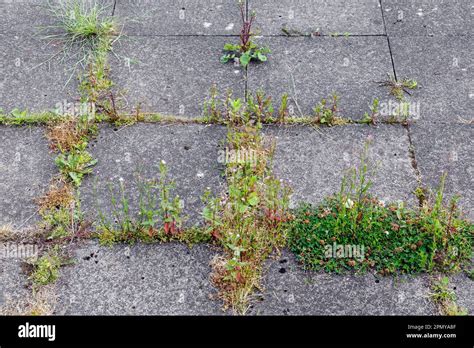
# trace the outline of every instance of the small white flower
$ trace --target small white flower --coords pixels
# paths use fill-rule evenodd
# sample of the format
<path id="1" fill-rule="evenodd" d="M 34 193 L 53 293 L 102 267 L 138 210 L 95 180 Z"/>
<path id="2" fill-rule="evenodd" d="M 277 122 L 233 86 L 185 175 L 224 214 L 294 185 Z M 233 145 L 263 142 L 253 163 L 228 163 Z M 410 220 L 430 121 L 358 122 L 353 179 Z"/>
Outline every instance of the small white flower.
<path id="1" fill-rule="evenodd" d="M 161 160 L 161 163 L 164 165 L 166 165 L 166 162 L 163 160 Z"/>
<path id="2" fill-rule="evenodd" d="M 346 208 L 352 208 L 354 204 L 354 203 L 351 199 L 347 199 L 345 205 Z"/>
<path id="3" fill-rule="evenodd" d="M 124 180 L 121 176 L 119 179 L 120 182 L 123 182 Z"/>
<path id="4" fill-rule="evenodd" d="M 384 231 L 386 235 L 389 235 L 389 231 Z"/>

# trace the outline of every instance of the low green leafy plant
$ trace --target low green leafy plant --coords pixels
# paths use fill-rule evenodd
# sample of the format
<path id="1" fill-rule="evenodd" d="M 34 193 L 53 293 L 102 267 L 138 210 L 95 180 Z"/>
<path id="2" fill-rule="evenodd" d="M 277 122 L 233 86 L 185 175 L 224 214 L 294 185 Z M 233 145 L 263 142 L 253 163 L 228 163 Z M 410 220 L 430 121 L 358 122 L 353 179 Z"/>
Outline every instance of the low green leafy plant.
<path id="1" fill-rule="evenodd" d="M 387 80 L 382 81 L 378 82 L 380 86 L 387 86 L 390 90 L 390 94 L 394 96 L 399 100 L 404 100 L 405 94 L 411 95 L 410 90 L 414 90 L 418 87 L 418 83 L 415 79 L 404 78 L 399 81 L 393 76 L 389 74 Z"/>
<path id="2" fill-rule="evenodd" d="M 441 314 L 449 316 L 457 316 L 468 315 L 467 310 L 461 307 L 456 304 L 456 295 L 454 291 L 450 288 L 449 283 L 449 277 L 441 277 L 432 281 L 432 290 L 431 297 L 433 300 L 439 307 Z"/>
<path id="3" fill-rule="evenodd" d="M 375 98 L 372 103 L 373 104 L 369 106 L 370 112 L 371 113 L 366 112 L 363 117 L 361 121 L 363 123 L 375 125 L 377 123 L 380 113 L 379 109 L 379 105 L 380 103 L 378 98 Z"/>
<path id="4" fill-rule="evenodd" d="M 330 98 L 326 99 L 322 99 L 320 103 L 314 108 L 314 123 L 328 126 L 339 125 L 348 122 L 340 116 L 339 102 L 340 98 L 335 91 Z"/>
<path id="5" fill-rule="evenodd" d="M 35 286 L 40 286 L 49 284 L 55 282 L 59 276 L 59 271 L 60 267 L 64 264 L 64 259 L 61 254 L 59 247 L 60 246 L 56 246 L 50 250 L 33 263 L 33 271 L 30 278 Z"/>
<path id="6" fill-rule="evenodd" d="M 226 63 L 238 59 L 241 66 L 246 67 L 253 60 L 262 62 L 266 62 L 268 58 L 267 55 L 272 51 L 267 47 L 260 47 L 251 40 L 254 35 L 252 31 L 252 26 L 256 16 L 255 12 L 250 13 L 250 19 L 246 19 L 244 2 L 240 2 L 240 7 L 242 22 L 242 27 L 240 35 L 240 43 L 236 44 L 226 43 L 224 46 L 224 50 L 225 54 L 220 59 L 222 63 Z"/>
<path id="7" fill-rule="evenodd" d="M 436 196 L 430 199 L 419 209 L 406 208 L 403 203 L 386 204 L 369 194 L 372 183 L 368 175 L 367 155 L 363 155 L 360 169 L 352 168 L 342 182 L 340 191 L 337 195 L 327 198 L 320 206 L 303 205 L 294 212 L 296 217 L 289 227 L 289 244 L 291 249 L 305 266 L 312 269 L 323 269 L 329 272 L 342 272 L 346 270 L 364 271 L 373 269 L 384 275 L 400 272 L 407 273 L 442 271 L 459 271 L 470 259 L 472 252 L 472 239 L 474 231 L 474 225 L 461 217 L 456 204 L 456 200 L 452 200 L 448 207 L 443 206 L 444 176 Z"/>
<path id="8" fill-rule="evenodd" d="M 72 181 L 76 186 L 80 186 L 84 176 L 92 172 L 92 167 L 98 162 L 96 158 L 95 160 L 90 153 L 86 151 L 87 142 L 82 142 L 75 145 L 72 150 L 68 153 L 62 153 L 56 158 L 55 162 L 58 167 L 65 177 Z"/>

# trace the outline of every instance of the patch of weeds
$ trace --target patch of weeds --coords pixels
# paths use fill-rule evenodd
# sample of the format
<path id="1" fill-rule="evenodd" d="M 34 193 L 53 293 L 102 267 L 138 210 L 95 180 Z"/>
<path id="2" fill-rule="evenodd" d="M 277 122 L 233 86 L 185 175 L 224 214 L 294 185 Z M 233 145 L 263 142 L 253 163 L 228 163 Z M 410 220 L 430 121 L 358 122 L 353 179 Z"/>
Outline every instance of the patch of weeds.
<path id="1" fill-rule="evenodd" d="M 405 78 L 400 81 L 397 80 L 394 76 L 388 75 L 388 79 L 383 81 L 378 82 L 379 86 L 384 86 L 389 88 L 390 94 L 394 96 L 398 100 L 404 100 L 404 95 L 406 94 L 411 95 L 410 90 L 415 90 L 418 86 L 417 80 Z"/>
<path id="2" fill-rule="evenodd" d="M 256 61 L 265 62 L 268 60 L 267 55 L 272 51 L 267 47 L 260 47 L 252 41 L 254 34 L 252 31 L 252 26 L 256 17 L 255 12 L 252 12 L 249 19 L 247 21 L 245 13 L 246 11 L 244 3 L 240 0 L 239 4 L 241 13 L 242 25 L 240 36 L 240 43 L 236 44 L 226 43 L 224 46 L 224 50 L 225 54 L 220 59 L 222 63 L 226 63 L 237 58 L 241 66 L 246 67 L 252 60 Z"/>
<path id="3" fill-rule="evenodd" d="M 22 126 L 27 125 L 40 125 L 45 124 L 52 121 L 59 120 L 60 116 L 52 112 L 31 113 L 26 110 L 13 109 L 9 114 L 4 114 L 0 109 L 0 125 Z"/>
<path id="4" fill-rule="evenodd" d="M 97 162 L 87 150 L 86 152 L 87 142 L 83 141 L 83 142 L 74 145 L 71 151 L 67 153 L 61 153 L 55 160 L 56 165 L 57 165 L 64 177 L 73 182 L 76 187 L 80 186 L 84 176 L 92 172 L 92 168 Z"/>
<path id="5" fill-rule="evenodd" d="M 369 106 L 370 112 L 371 113 L 365 113 L 361 121 L 363 123 L 375 125 L 377 123 L 380 113 L 379 109 L 379 105 L 380 103 L 378 98 L 375 98 L 372 103 L 373 104 Z"/>
<path id="6" fill-rule="evenodd" d="M 212 262 L 213 272 L 211 278 L 212 282 L 219 290 L 219 295 L 225 303 L 225 308 L 232 308 L 234 312 L 245 313 L 248 308 L 249 298 L 254 290 L 260 288 L 260 280 L 262 263 L 271 252 L 280 248 L 285 244 L 285 224 L 290 217 L 288 211 L 290 189 L 271 174 L 271 159 L 275 144 L 266 142 L 262 137 L 259 124 L 248 123 L 241 125 L 228 125 L 227 146 L 234 150 L 252 149 L 257 155 L 255 161 L 232 163 L 226 163 L 226 175 L 228 186 L 228 194 L 221 198 L 213 197 L 208 194 L 203 198 L 207 204 L 203 212 L 203 216 L 206 221 L 206 227 L 215 241 L 225 249 L 225 255 L 217 257 Z"/>
<path id="7" fill-rule="evenodd" d="M 59 270 L 61 266 L 65 263 L 65 260 L 58 245 L 56 245 L 33 263 L 33 271 L 29 278 L 33 281 L 34 286 L 43 286 L 52 283 L 56 281 L 59 275 Z"/>
<path id="8" fill-rule="evenodd" d="M 466 274 L 469 279 L 474 281 L 474 268 L 472 268 L 470 269 L 465 271 Z"/>
<path id="9" fill-rule="evenodd" d="M 468 315 L 467 310 L 461 307 L 456 304 L 456 296 L 454 291 L 450 288 L 449 281 L 448 277 L 441 277 L 432 282 L 432 290 L 431 297 L 433 300 L 439 307 L 441 314 L 449 316 L 461 316 Z"/>
<path id="10" fill-rule="evenodd" d="M 118 197 L 114 192 L 113 187 L 110 186 L 112 212 L 113 220 L 108 219 L 97 204 L 97 209 L 99 213 L 100 222 L 97 228 L 97 235 L 101 244 L 110 245 L 119 242 L 135 243 L 139 241 L 147 243 L 169 241 L 174 240 L 187 242 L 192 244 L 210 239 L 198 228 L 183 229 L 182 204 L 179 196 L 170 194 L 176 185 L 168 179 L 168 168 L 163 160 L 159 166 L 159 180 L 145 180 L 138 172 L 136 176 L 136 183 L 138 187 L 138 211 L 134 213 L 125 189 L 125 184 L 120 180 Z"/>
<path id="11" fill-rule="evenodd" d="M 332 96 L 328 99 L 322 99 L 320 103 L 314 108 L 314 123 L 317 124 L 329 126 L 346 124 L 349 121 L 344 119 L 340 116 L 340 112 L 338 104 L 340 99 L 340 97 L 334 92 Z"/>
<path id="12" fill-rule="evenodd" d="M 0 242 L 5 242 L 16 239 L 15 238 L 15 234 L 13 226 L 9 225 L 0 225 Z"/>
<path id="13" fill-rule="evenodd" d="M 352 168 L 343 179 L 339 193 L 328 198 L 320 206 L 303 205 L 295 211 L 296 218 L 289 227 L 289 244 L 291 249 L 305 266 L 312 269 L 323 269 L 329 272 L 342 272 L 346 270 L 364 271 L 374 269 L 383 275 L 398 273 L 410 273 L 440 271 L 444 272 L 459 271 L 470 259 L 472 252 L 472 239 L 474 231 L 474 224 L 462 219 L 454 198 L 448 207 L 442 205 L 445 176 L 442 179 L 438 192 L 419 209 L 406 208 L 403 203 L 385 205 L 369 193 L 372 183 L 369 177 L 370 167 L 367 162 L 367 148 L 358 168 Z"/>
<path id="14" fill-rule="evenodd" d="M 61 122 L 51 122 L 48 124 L 47 137 L 50 143 L 50 148 L 55 151 L 66 152 L 72 151 L 75 146 L 82 143 L 87 142 L 90 136 L 97 133 L 97 126 L 89 121 L 84 117 L 79 118 L 71 117 L 61 119 Z"/>

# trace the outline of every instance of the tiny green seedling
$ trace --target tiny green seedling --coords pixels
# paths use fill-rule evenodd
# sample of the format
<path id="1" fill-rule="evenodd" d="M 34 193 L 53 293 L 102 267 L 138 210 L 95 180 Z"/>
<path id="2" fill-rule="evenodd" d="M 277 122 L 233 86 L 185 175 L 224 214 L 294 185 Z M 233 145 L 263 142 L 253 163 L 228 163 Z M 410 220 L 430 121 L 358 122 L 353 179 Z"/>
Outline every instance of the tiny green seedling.
<path id="1" fill-rule="evenodd" d="M 240 44 L 236 44 L 226 43 L 224 46 L 224 50 L 225 54 L 220 59 L 222 63 L 227 63 L 230 61 L 238 60 L 241 66 L 246 67 L 253 60 L 263 62 L 267 61 L 267 55 L 272 51 L 267 47 L 260 47 L 251 40 L 254 35 L 252 31 L 252 26 L 256 17 L 255 12 L 252 12 L 249 20 L 246 19 L 244 6 L 242 2 L 240 2 L 240 8 L 242 20 L 242 27 L 240 37 Z"/>

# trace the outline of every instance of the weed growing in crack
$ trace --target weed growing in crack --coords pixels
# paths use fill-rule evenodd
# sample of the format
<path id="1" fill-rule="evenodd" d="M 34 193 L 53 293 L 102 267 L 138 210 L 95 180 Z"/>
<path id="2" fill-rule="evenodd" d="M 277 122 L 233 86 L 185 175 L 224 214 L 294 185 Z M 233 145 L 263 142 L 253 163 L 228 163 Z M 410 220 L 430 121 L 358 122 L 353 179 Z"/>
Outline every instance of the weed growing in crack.
<path id="1" fill-rule="evenodd" d="M 270 160 L 273 152 L 274 144 L 265 141 L 259 131 L 261 125 L 250 122 L 246 124 L 233 124 L 228 126 L 227 144 L 232 149 L 252 149 L 257 155 L 257 160 L 251 163 L 247 162 L 228 163 L 226 169 L 226 175 L 228 186 L 228 194 L 221 198 L 214 198 L 207 194 L 204 198 L 207 205 L 203 212 L 203 216 L 206 221 L 206 228 L 217 242 L 225 249 L 225 255 L 217 257 L 212 261 L 213 271 L 211 278 L 213 283 L 219 290 L 219 295 L 223 299 L 226 308 L 231 307 L 234 312 L 243 313 L 247 312 L 250 296 L 254 290 L 260 288 L 260 278 L 262 263 L 272 251 L 277 250 L 285 244 L 285 225 L 290 217 L 288 213 L 289 195 L 289 188 L 273 176 L 271 172 Z"/>
<path id="2" fill-rule="evenodd" d="M 90 153 L 86 151 L 87 143 L 83 142 L 78 144 L 74 145 L 71 151 L 67 153 L 61 153 L 55 160 L 56 165 L 57 165 L 64 177 L 73 182 L 76 187 L 79 187 L 85 175 L 92 173 L 92 167 L 98 162 L 96 158 L 95 160 Z"/>
<path id="3" fill-rule="evenodd" d="M 295 211 L 296 218 L 289 226 L 289 244 L 291 249 L 305 266 L 314 269 L 323 269 L 329 272 L 341 272 L 347 270 L 365 271 L 369 269 L 376 269 L 382 276 L 399 272 L 410 273 L 441 271 L 445 272 L 458 271 L 470 260 L 472 252 L 472 239 L 474 231 L 474 225 L 461 217 L 454 199 L 447 208 L 442 204 L 443 198 L 444 176 L 435 197 L 427 200 L 419 210 L 407 208 L 403 203 L 385 205 L 369 193 L 372 183 L 369 177 L 369 168 L 367 162 L 367 155 L 363 155 L 359 169 L 352 168 L 342 181 L 340 192 L 336 195 L 328 198 L 320 206 L 303 205 Z M 362 255 L 350 258 L 345 251 L 346 246 L 357 246 L 363 249 Z"/>
<path id="4" fill-rule="evenodd" d="M 108 219 L 97 204 L 100 222 L 97 228 L 97 235 L 101 244 L 110 245 L 119 242 L 135 243 L 140 241 L 147 243 L 176 240 L 191 243 L 209 241 L 209 236 L 196 227 L 183 229 L 182 204 L 178 195 L 171 195 L 176 185 L 168 179 L 168 170 L 166 164 L 162 161 L 159 166 L 159 180 L 145 180 L 138 172 L 136 176 L 136 182 L 138 190 L 138 209 L 134 209 L 126 191 L 124 182 L 120 180 L 118 196 L 110 185 L 112 214 L 114 221 Z"/>
<path id="5" fill-rule="evenodd" d="M 417 80 L 405 78 L 399 81 L 394 77 L 388 74 L 388 79 L 383 81 L 377 82 L 380 86 L 387 86 L 390 90 L 390 94 L 394 96 L 398 100 L 404 100 L 404 95 L 406 94 L 411 95 L 410 90 L 415 90 L 418 86 Z"/>
<path id="6" fill-rule="evenodd" d="M 240 7 L 242 23 L 242 27 L 240 35 L 240 43 L 236 44 L 226 43 L 224 46 L 224 50 L 225 54 L 220 59 L 222 63 L 226 63 L 237 58 L 241 66 L 246 67 L 253 60 L 263 62 L 267 62 L 267 55 L 272 51 L 267 47 L 260 47 L 251 40 L 254 35 L 252 28 L 256 16 L 255 12 L 252 12 L 249 19 L 246 19 L 245 8 L 244 2 L 240 1 L 239 5 Z"/>
<path id="7" fill-rule="evenodd" d="M 328 126 L 339 125 L 347 123 L 340 115 L 339 103 L 340 97 L 334 92 L 330 98 L 331 99 L 322 99 L 320 103 L 314 108 L 314 123 Z"/>
<path id="8" fill-rule="evenodd" d="M 468 315 L 467 310 L 461 307 L 456 304 L 456 296 L 453 290 L 450 289 L 448 277 L 437 277 L 439 278 L 432 281 L 432 290 L 431 297 L 438 306 L 442 315 L 455 316 Z"/>
<path id="9" fill-rule="evenodd" d="M 43 286 L 55 282 L 59 276 L 59 270 L 62 265 L 65 264 L 65 259 L 58 245 L 56 245 L 47 252 L 33 263 L 33 271 L 30 276 L 31 281 L 32 279 L 34 287 Z"/>
<path id="10" fill-rule="evenodd" d="M 377 122 L 379 118 L 380 113 L 379 106 L 380 103 L 378 98 L 375 98 L 372 103 L 373 104 L 369 106 L 370 110 L 370 113 L 365 113 L 361 121 L 361 123 L 363 123 L 375 125 Z"/>

